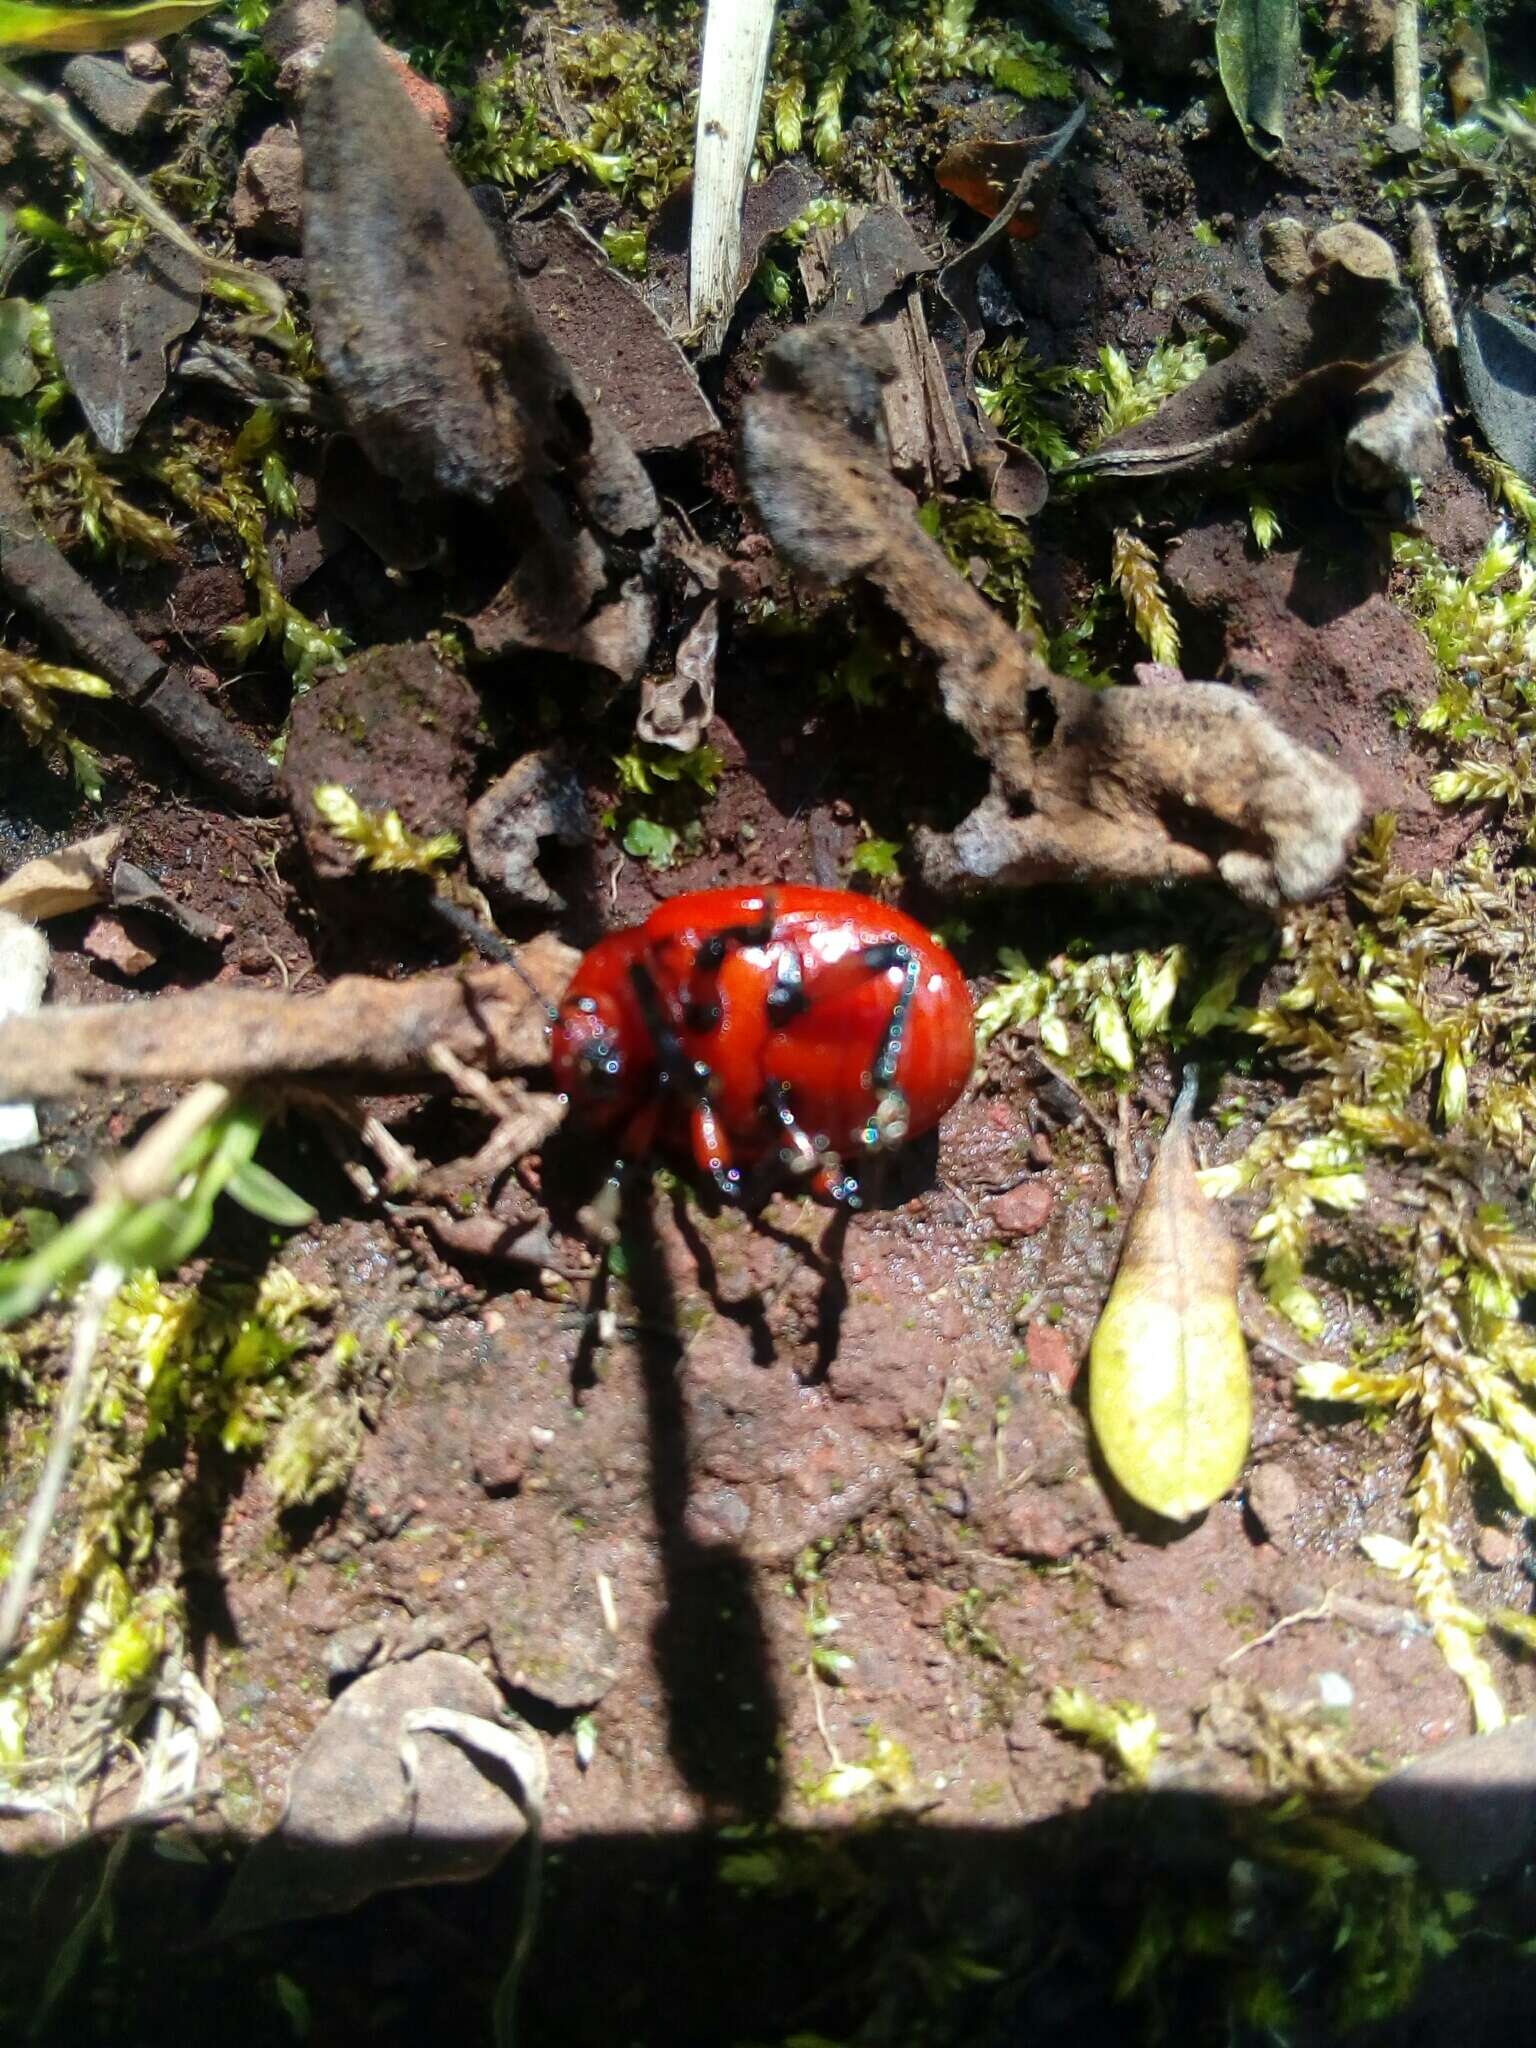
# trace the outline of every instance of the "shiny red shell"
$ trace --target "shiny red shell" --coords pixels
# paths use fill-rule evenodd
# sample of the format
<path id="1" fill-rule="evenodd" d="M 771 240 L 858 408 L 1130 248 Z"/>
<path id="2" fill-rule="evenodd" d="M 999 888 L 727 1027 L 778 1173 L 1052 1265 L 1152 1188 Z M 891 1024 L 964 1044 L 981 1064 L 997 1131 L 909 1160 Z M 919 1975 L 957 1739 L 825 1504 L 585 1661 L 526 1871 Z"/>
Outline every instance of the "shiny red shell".
<path id="1" fill-rule="evenodd" d="M 968 1083 L 975 1053 L 972 1003 L 958 963 L 914 920 L 865 896 L 805 885 L 687 893 L 660 905 L 643 924 L 603 939 L 584 956 L 561 1005 L 551 1038 L 555 1079 L 585 1122 L 613 1133 L 631 1158 L 655 1150 L 692 1153 L 715 1176 L 805 1143 L 846 1163 L 934 1127 Z"/>

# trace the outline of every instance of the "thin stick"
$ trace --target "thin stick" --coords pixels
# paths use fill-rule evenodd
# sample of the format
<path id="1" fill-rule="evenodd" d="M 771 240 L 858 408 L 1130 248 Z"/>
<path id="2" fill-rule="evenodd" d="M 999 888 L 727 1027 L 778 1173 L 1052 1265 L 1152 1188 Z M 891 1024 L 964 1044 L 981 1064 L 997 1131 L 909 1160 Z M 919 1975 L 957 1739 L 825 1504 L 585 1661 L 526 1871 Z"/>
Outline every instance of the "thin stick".
<path id="1" fill-rule="evenodd" d="M 1425 203 L 1417 199 L 1410 208 L 1410 248 L 1417 273 L 1426 328 L 1433 351 L 1442 357 L 1456 353 L 1458 345 L 1456 324 L 1446 276 L 1441 261 L 1434 224 Z"/>
<path id="2" fill-rule="evenodd" d="M 1397 123 L 1418 133 L 1422 131 L 1421 63 L 1419 11 L 1418 0 L 1398 0 L 1394 12 L 1393 47 L 1394 114 Z"/>
<path id="3" fill-rule="evenodd" d="M 233 284 L 259 302 L 272 323 L 282 320 L 288 311 L 285 295 L 270 279 L 244 265 L 214 257 L 200 245 L 150 191 L 110 155 L 64 103 L 29 82 L 9 66 L 0 64 L 0 94 L 15 100 L 69 142 L 97 174 L 115 185 L 157 233 L 195 261 L 202 271 Z"/>
<path id="4" fill-rule="evenodd" d="M 1455 356 L 1458 347 L 1456 324 L 1448 284 L 1440 257 L 1434 223 L 1423 200 L 1415 200 L 1409 208 L 1410 249 L 1417 276 L 1426 329 L 1432 349 L 1442 361 Z M 1394 16 L 1393 51 L 1394 111 L 1396 124 L 1421 136 L 1423 123 L 1419 9 L 1418 0 L 1398 0 Z"/>
<path id="5" fill-rule="evenodd" d="M 71 1360 L 54 1423 L 47 1458 L 0 1601 L 0 1669 L 9 1661 L 69 1470 L 88 1397 L 92 1372 L 107 1308 L 125 1276 L 121 1267 L 108 1262 L 97 1266 L 81 1293 L 74 1329 Z"/>
<path id="6" fill-rule="evenodd" d="M 689 264 L 689 322 L 707 356 L 719 352 L 736 304 L 741 256 L 743 198 L 756 138 L 774 22 L 774 0 L 709 0 L 705 13 L 696 135 L 694 191 Z"/>

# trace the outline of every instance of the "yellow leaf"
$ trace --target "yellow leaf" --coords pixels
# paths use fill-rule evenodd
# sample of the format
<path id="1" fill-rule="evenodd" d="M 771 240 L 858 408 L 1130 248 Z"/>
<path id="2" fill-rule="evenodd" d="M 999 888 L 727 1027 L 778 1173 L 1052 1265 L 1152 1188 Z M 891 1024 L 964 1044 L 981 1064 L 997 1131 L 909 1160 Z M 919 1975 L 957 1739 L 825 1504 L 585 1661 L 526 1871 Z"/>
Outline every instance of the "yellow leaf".
<path id="1" fill-rule="evenodd" d="M 1251 1423 L 1251 1388 L 1237 1301 L 1238 1255 L 1199 1186 L 1189 1134 L 1196 1082 L 1191 1071 L 1128 1227 L 1115 1280 L 1092 1341 L 1090 1353 L 1090 1416 L 1100 1449 L 1115 1479 L 1133 1499 L 1173 1521 L 1189 1521 L 1236 1483 L 1248 1452 Z"/>
<path id="2" fill-rule="evenodd" d="M 150 0 L 150 4 L 118 7 L 61 7 L 26 4 L 26 0 L 0 0 L 0 54 L 74 53 L 116 49 L 137 41 L 151 40 L 177 32 L 211 11 L 217 0 Z"/>

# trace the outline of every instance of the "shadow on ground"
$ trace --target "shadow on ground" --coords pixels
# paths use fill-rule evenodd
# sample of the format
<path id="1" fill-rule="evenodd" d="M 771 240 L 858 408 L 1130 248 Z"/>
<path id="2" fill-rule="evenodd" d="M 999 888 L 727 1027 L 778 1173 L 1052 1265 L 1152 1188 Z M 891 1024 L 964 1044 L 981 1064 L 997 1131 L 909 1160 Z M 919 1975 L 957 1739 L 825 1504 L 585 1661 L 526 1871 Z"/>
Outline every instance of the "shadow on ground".
<path id="1" fill-rule="evenodd" d="M 519 2002 L 516 2041 L 572 2048 L 902 2048 L 951 2043 L 983 2048 L 1018 2042 L 1323 2043 L 1468 2048 L 1527 2039 L 1533 1966 L 1519 1951 L 1536 1924 L 1536 1896 L 1518 1881 L 1481 1906 L 1477 1931 L 1438 1959 L 1430 1894 L 1381 1872 L 1322 1873 L 1316 1842 L 1269 1819 L 1201 1797 L 1127 1794 L 1104 1799 L 1084 1814 L 1022 1830 L 954 1829 L 907 1819 L 871 1825 L 587 1837 L 549 1851 L 537 1940 Z M 521 1909 L 526 1847 L 485 1883 L 388 1893 L 352 1914 L 209 1945 L 198 1940 L 222 1894 L 233 1842 L 198 1864 L 147 1833 L 132 1842 L 103 1891 L 104 1843 L 0 1864 L 0 2020 L 10 2041 L 283 2043 L 490 2044 L 491 2008 Z"/>

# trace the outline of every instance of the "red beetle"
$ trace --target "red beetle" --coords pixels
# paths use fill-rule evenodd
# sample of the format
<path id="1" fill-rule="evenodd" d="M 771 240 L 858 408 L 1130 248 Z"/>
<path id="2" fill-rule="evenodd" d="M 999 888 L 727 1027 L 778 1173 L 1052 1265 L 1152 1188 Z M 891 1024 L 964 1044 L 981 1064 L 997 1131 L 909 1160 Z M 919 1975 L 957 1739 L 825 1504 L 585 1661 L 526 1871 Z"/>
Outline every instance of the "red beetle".
<path id="1" fill-rule="evenodd" d="M 559 1008 L 551 1041 L 556 1081 L 586 1123 L 614 1132 L 625 1155 L 635 1159 L 658 1149 L 691 1154 L 727 1199 L 750 1199 L 790 1176 L 812 1176 L 816 1189 L 857 1205 L 857 1182 L 843 1171 L 843 1156 L 876 1154 L 936 1125 L 965 1087 L 975 1059 L 972 1003 L 958 964 L 917 922 L 864 896 L 806 885 L 690 892 L 662 904 L 640 926 L 606 937 L 585 955 Z"/>

